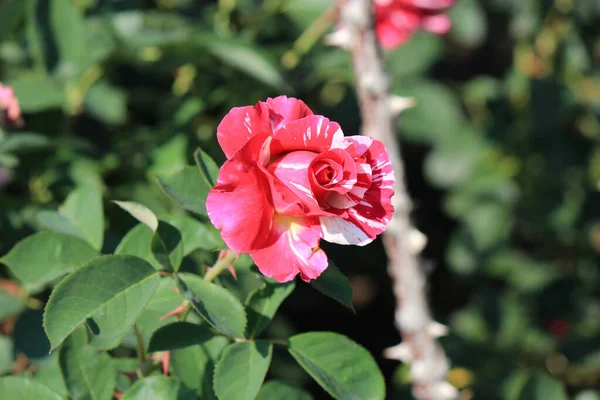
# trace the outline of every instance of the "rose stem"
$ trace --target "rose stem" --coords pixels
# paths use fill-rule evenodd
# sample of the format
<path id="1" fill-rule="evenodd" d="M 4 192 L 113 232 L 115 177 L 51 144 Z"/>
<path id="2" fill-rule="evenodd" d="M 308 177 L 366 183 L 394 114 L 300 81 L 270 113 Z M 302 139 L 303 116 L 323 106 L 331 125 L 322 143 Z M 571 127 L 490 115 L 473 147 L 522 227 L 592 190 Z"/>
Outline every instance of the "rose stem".
<path id="1" fill-rule="evenodd" d="M 389 91 L 390 84 L 373 27 L 373 0 L 339 0 L 341 30 L 333 34 L 329 42 L 346 49 L 351 53 L 355 79 L 362 117 L 362 133 L 383 142 L 387 148 L 394 168 L 396 180 L 394 186 L 395 194 L 392 200 L 395 212 L 384 235 L 384 244 L 389 261 L 388 270 L 393 282 L 393 290 L 397 301 L 395 316 L 396 325 L 403 338 L 403 343 L 386 351 L 387 357 L 399 359 L 410 364 L 413 383 L 413 395 L 419 400 L 444 400 L 458 397 L 458 392 L 445 379 L 450 364 L 441 346 L 435 339 L 446 332 L 446 328 L 433 320 L 427 303 L 426 292 L 426 281 L 418 255 L 424 246 L 426 238 L 412 224 L 410 217 L 413 206 L 405 185 L 404 168 L 395 131 L 395 115 L 392 104 L 398 104 L 398 98 L 391 97 Z"/>

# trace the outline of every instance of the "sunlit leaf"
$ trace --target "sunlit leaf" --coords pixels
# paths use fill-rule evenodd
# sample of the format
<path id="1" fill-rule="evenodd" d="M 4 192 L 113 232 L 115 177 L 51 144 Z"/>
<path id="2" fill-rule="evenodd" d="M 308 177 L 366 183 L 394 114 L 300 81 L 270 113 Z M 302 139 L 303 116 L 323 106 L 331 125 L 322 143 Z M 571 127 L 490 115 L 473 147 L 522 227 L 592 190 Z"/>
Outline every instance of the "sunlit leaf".
<path id="1" fill-rule="evenodd" d="M 294 336 L 289 339 L 289 352 L 304 369 L 331 395 L 337 399 L 385 399 L 385 386 L 383 377 L 372 356 L 362 347 L 344 336 L 335 333 L 325 332 L 311 332 Z"/>
<path id="2" fill-rule="evenodd" d="M 153 267 L 142 259 L 132 256 L 115 255 L 97 258 L 73 273 L 58 284 L 49 299 L 44 316 L 44 327 L 54 349 L 80 325 L 87 323 L 94 335 L 104 337 L 116 337 L 129 329 L 150 299 L 160 280 Z M 66 309 L 73 310 L 65 314 Z"/>
<path id="3" fill-rule="evenodd" d="M 234 343 L 228 346 L 224 351 L 215 369 L 214 382 L 214 388 L 217 395 L 220 400 L 253 400 L 256 396 L 264 380 L 271 361 L 272 353 L 272 344 L 265 341 L 254 341 L 252 342 L 244 342 Z"/>

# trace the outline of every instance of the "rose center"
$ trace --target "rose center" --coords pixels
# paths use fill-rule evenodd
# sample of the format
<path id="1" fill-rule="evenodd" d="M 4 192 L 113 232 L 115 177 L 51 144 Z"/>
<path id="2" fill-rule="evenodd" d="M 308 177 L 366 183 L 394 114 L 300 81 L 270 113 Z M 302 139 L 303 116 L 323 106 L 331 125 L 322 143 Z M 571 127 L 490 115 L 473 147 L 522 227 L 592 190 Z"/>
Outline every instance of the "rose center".
<path id="1" fill-rule="evenodd" d="M 332 180 L 336 177 L 336 172 L 330 164 L 324 163 L 318 163 L 318 165 L 315 165 L 314 171 L 316 180 L 319 185 L 324 186 L 330 184 Z"/>

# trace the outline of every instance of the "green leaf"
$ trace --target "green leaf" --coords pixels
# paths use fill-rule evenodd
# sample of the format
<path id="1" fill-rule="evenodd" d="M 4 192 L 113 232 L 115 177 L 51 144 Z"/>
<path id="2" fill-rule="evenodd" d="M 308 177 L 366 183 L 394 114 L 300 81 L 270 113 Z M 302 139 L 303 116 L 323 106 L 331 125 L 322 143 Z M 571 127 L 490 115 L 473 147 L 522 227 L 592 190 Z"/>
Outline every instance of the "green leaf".
<path id="1" fill-rule="evenodd" d="M 63 400 L 60 395 L 59 395 L 41 383 L 21 376 L 9 376 L 0 378 L 0 392 L 5 399 L 32 400 Z"/>
<path id="2" fill-rule="evenodd" d="M 127 119 L 127 102 L 125 92 L 121 89 L 113 86 L 104 81 L 100 81 L 93 85 L 88 91 L 84 101 L 86 111 L 101 121 L 108 124 L 119 125 L 124 124 Z"/>
<path id="3" fill-rule="evenodd" d="M 169 277 L 163 277 L 160 281 L 159 285 L 146 307 L 135 323 L 144 341 L 146 347 L 148 346 L 154 332 L 161 327 L 176 321 L 176 316 L 171 316 L 163 319 L 163 316 L 172 311 L 182 304 L 182 298 L 176 291 L 177 287 L 175 281 Z"/>
<path id="4" fill-rule="evenodd" d="M 188 166 L 171 172 L 157 173 L 154 175 L 162 189 L 171 197 L 185 209 L 203 215 L 207 216 L 205 204 L 208 193 L 211 188 L 208 184 L 202 177 L 198 169 L 192 166 Z"/>
<path id="5" fill-rule="evenodd" d="M 0 42 L 4 41 L 6 37 L 12 30 L 23 18 L 26 9 L 30 2 L 27 0 L 4 0 L 0 5 Z"/>
<path id="6" fill-rule="evenodd" d="M 219 168 L 212 158 L 207 154 L 200 148 L 197 148 L 194 154 L 194 159 L 199 170 L 206 183 L 211 187 L 215 186 L 219 172 Z"/>
<path id="7" fill-rule="evenodd" d="M 21 299 L 12 295 L 1 287 L 0 288 L 0 321 L 2 321 L 7 317 L 16 314 L 22 310 L 25 306 L 24 301 Z"/>
<path id="8" fill-rule="evenodd" d="M 0 334 L 0 376 L 11 372 L 13 362 L 15 361 L 13 355 L 13 344 L 10 338 Z"/>
<path id="9" fill-rule="evenodd" d="M 36 218 L 37 223 L 41 229 L 47 229 L 57 233 L 61 233 L 82 238 L 86 237 L 81 230 L 71 222 L 68 218 L 63 216 L 56 211 L 52 210 L 42 210 L 37 213 Z"/>
<path id="10" fill-rule="evenodd" d="M 13 88 L 18 99 L 22 112 L 38 112 L 53 108 L 59 108 L 66 104 L 66 97 L 64 89 L 55 82 L 43 75 L 39 74 L 22 74 L 17 78 L 6 83 Z"/>
<path id="11" fill-rule="evenodd" d="M 187 164 L 189 146 L 187 136 L 184 134 L 177 134 L 161 146 L 153 150 L 152 155 L 152 164 L 149 171 L 153 173 L 168 172 L 176 169 L 185 167 Z"/>
<path id="12" fill-rule="evenodd" d="M 104 236 L 104 221 L 102 199 L 101 194 L 92 186 L 87 185 L 78 187 L 68 195 L 64 203 L 59 209 L 60 214 L 70 220 L 72 224 L 80 229 L 84 236 L 83 238 L 89 242 L 95 249 L 100 250 L 102 247 Z"/>
<path id="13" fill-rule="evenodd" d="M 40 134 L 28 132 L 20 132 L 9 136 L 4 140 L 0 140 L 0 153 L 5 153 L 18 154 L 41 149 L 49 147 L 52 143 L 48 137 Z"/>
<path id="14" fill-rule="evenodd" d="M 128 212 L 134 217 L 152 229 L 153 233 L 150 242 L 150 249 L 154 257 L 166 270 L 177 271 L 183 259 L 184 253 L 184 249 L 183 240 L 181 234 L 177 228 L 163 221 L 159 221 L 154 213 L 148 208 L 136 202 L 112 201 Z"/>
<path id="15" fill-rule="evenodd" d="M 155 269 L 160 270 L 161 266 L 155 258 L 152 252 L 150 244 L 153 236 L 153 232 L 147 225 L 140 223 L 131 229 L 123 238 L 115 250 L 114 254 L 121 255 L 132 255 L 143 259 L 151 264 Z"/>
<path id="16" fill-rule="evenodd" d="M 8 254 L 1 259 L 2 263 L 6 264 L 17 277 L 26 284 L 39 285 L 47 283 L 79 267 L 99 255 L 99 253 L 82 240 L 76 237 L 52 232 L 40 232 L 26 238 L 13 247 Z"/>
<path id="17" fill-rule="evenodd" d="M 352 302 L 353 290 L 347 278 L 334 264 L 330 262 L 329 265 L 321 275 L 316 280 L 312 280 L 310 284 L 314 288 L 325 295 L 337 301 L 354 312 L 354 310 Z"/>
<path id="18" fill-rule="evenodd" d="M 187 322 L 181 321 L 163 326 L 153 333 L 148 350 L 149 352 L 166 351 L 182 348 L 203 343 L 216 335 L 205 326 Z"/>
<path id="19" fill-rule="evenodd" d="M 351 400 L 372 399 L 385 399 L 385 385 L 383 377 L 375 361 L 368 351 L 343 335 L 329 332 L 312 332 L 294 336 L 289 339 L 289 352 L 304 369 L 331 395 L 337 399 Z"/>
<path id="20" fill-rule="evenodd" d="M 43 384 L 58 394 L 63 398 L 68 398 L 69 393 L 60 370 L 59 362 L 57 353 L 56 353 L 36 363 L 36 370 L 33 379 Z"/>
<path id="21" fill-rule="evenodd" d="M 110 255 L 95 259 L 66 278 L 58 284 L 49 299 L 44 316 L 44 326 L 53 350 L 79 326 L 88 320 L 93 333 L 102 338 L 119 336 L 130 328 L 150 299 L 160 280 L 151 265 L 138 257 L 121 255 Z"/>
<path id="22" fill-rule="evenodd" d="M 36 2 L 29 16 L 29 38 L 34 48 L 34 56 L 38 63 L 44 62 L 46 69 L 55 71 L 68 78 L 73 78 L 77 75 L 86 54 L 86 36 L 83 19 L 72 0 L 51 0 L 44 2 Z"/>
<path id="23" fill-rule="evenodd" d="M 228 65 L 256 79 L 261 82 L 280 90 L 289 90 L 289 88 L 280 72 L 278 67 L 260 48 L 248 43 L 237 41 L 227 41 L 219 39 L 207 43 L 208 50 L 215 56 Z"/>
<path id="24" fill-rule="evenodd" d="M 188 255 L 198 249 L 210 251 L 225 249 L 226 246 L 222 239 L 218 230 L 213 225 L 208 222 L 201 222 L 187 215 L 180 214 L 161 217 L 167 222 L 177 228 L 181 233 L 183 240 L 183 254 Z"/>
<path id="25" fill-rule="evenodd" d="M 312 396 L 308 393 L 286 382 L 276 380 L 272 380 L 265 383 L 258 394 L 255 400 L 278 400 L 282 399 L 289 400 L 312 400 Z"/>
<path id="26" fill-rule="evenodd" d="M 425 32 L 419 32 L 411 37 L 411 39 L 393 51 L 385 54 L 386 60 L 386 64 L 390 69 L 390 73 L 393 77 L 395 81 L 409 80 L 410 77 L 421 74 L 425 71 L 440 57 L 443 47 L 443 40 L 440 38 Z"/>
<path id="27" fill-rule="evenodd" d="M 561 382 L 551 377 L 544 373 L 537 373 L 529 378 L 516 400 L 567 400 L 569 399 L 564 386 Z"/>
<path id="28" fill-rule="evenodd" d="M 452 28 L 449 33 L 450 37 L 463 46 L 470 48 L 476 47 L 485 42 L 487 33 L 486 19 L 486 15 L 482 7 L 478 1 L 472 0 L 462 0 L 451 7 L 448 13 L 452 20 Z"/>
<path id="29" fill-rule="evenodd" d="M 181 234 L 177 228 L 163 221 L 159 221 L 158 227 L 151 240 L 151 250 L 156 260 L 166 269 L 173 271 L 177 271 L 179 268 L 183 259 L 183 242 Z"/>
<path id="30" fill-rule="evenodd" d="M 178 284 L 181 294 L 187 299 L 191 301 L 194 308 L 206 321 L 216 329 L 231 337 L 244 338 L 244 333 L 246 325 L 246 317 L 243 305 L 231 294 L 226 289 L 193 275 L 185 275 L 178 277 Z"/>
<path id="31" fill-rule="evenodd" d="M 93 348 L 87 345 L 87 334 L 84 328 L 79 328 L 65 341 L 59 352 L 59 362 L 63 376 L 72 398 L 78 399 L 111 400 L 116 383 L 116 377 L 117 371 L 109 355 L 105 352 L 100 352 Z"/>
<path id="32" fill-rule="evenodd" d="M 249 297 L 246 308 L 248 319 L 247 333 L 248 337 L 254 337 L 260 334 L 267 326 L 275 314 L 282 302 L 291 294 L 295 287 L 294 281 L 286 283 L 278 284 L 267 283 L 266 286 L 256 291 Z"/>
<path id="33" fill-rule="evenodd" d="M 216 398 L 213 389 L 213 378 L 215 366 L 222 352 L 229 344 L 229 340 L 222 336 L 216 336 L 201 345 L 196 345 L 180 349 L 173 350 L 171 353 L 171 367 L 174 375 L 177 377 L 188 387 L 196 390 L 199 398 L 203 400 L 211 400 Z"/>
<path id="34" fill-rule="evenodd" d="M 253 342 L 243 342 L 233 343 L 225 349 L 215 369 L 214 382 L 214 388 L 217 395 L 220 400 L 254 400 L 264 380 L 272 358 L 272 344 L 265 341 L 255 341 Z"/>
<path id="35" fill-rule="evenodd" d="M 143 205 L 139 203 L 128 201 L 119 201 L 113 200 L 112 202 L 116 204 L 135 218 L 146 225 L 154 232 L 156 232 L 159 223 L 157 218 L 153 211 Z"/>
<path id="36" fill-rule="evenodd" d="M 146 378 L 139 380 L 126 391 L 123 395 L 122 400 L 144 400 L 153 399 L 176 400 L 192 400 L 196 398 L 194 392 L 182 386 L 180 382 L 172 378 L 161 376 L 151 376 Z"/>

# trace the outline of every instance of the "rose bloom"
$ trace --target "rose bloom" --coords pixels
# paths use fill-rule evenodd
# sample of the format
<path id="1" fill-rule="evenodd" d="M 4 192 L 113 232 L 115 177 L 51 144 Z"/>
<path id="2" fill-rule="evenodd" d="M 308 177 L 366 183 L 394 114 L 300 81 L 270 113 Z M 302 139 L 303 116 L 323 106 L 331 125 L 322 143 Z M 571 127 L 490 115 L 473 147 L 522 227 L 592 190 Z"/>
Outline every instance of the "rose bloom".
<path id="1" fill-rule="evenodd" d="M 452 6 L 456 0 L 375 0 L 375 28 L 378 40 L 383 48 L 389 50 L 393 49 L 407 41 L 413 33 L 420 29 L 423 29 L 432 33 L 440 35 L 447 33 L 451 27 L 451 22 L 449 17 L 442 13 L 448 8 Z"/>
<path id="2" fill-rule="evenodd" d="M 0 83 L 0 112 L 2 116 L 0 118 L 0 122 L 4 122 L 9 125 L 17 125 L 21 123 L 21 113 L 19 103 L 16 97 L 12 88 L 8 86 L 5 86 Z"/>
<path id="3" fill-rule="evenodd" d="M 316 115 L 300 100 L 282 96 L 251 106 L 234 108 L 224 117 L 217 130 L 217 139 L 227 158 L 219 173 L 216 186 L 209 192 L 206 206 L 210 220 L 219 229 L 226 244 L 236 252 L 250 254 L 262 274 L 281 282 L 291 281 L 297 274 L 307 282 L 318 277 L 328 266 L 327 256 L 319 247 L 320 239 L 341 244 L 366 245 L 385 229 L 391 217 L 394 174 L 387 151 L 382 143 L 369 137 L 359 136 L 344 137 L 339 125 L 322 116 Z"/>

